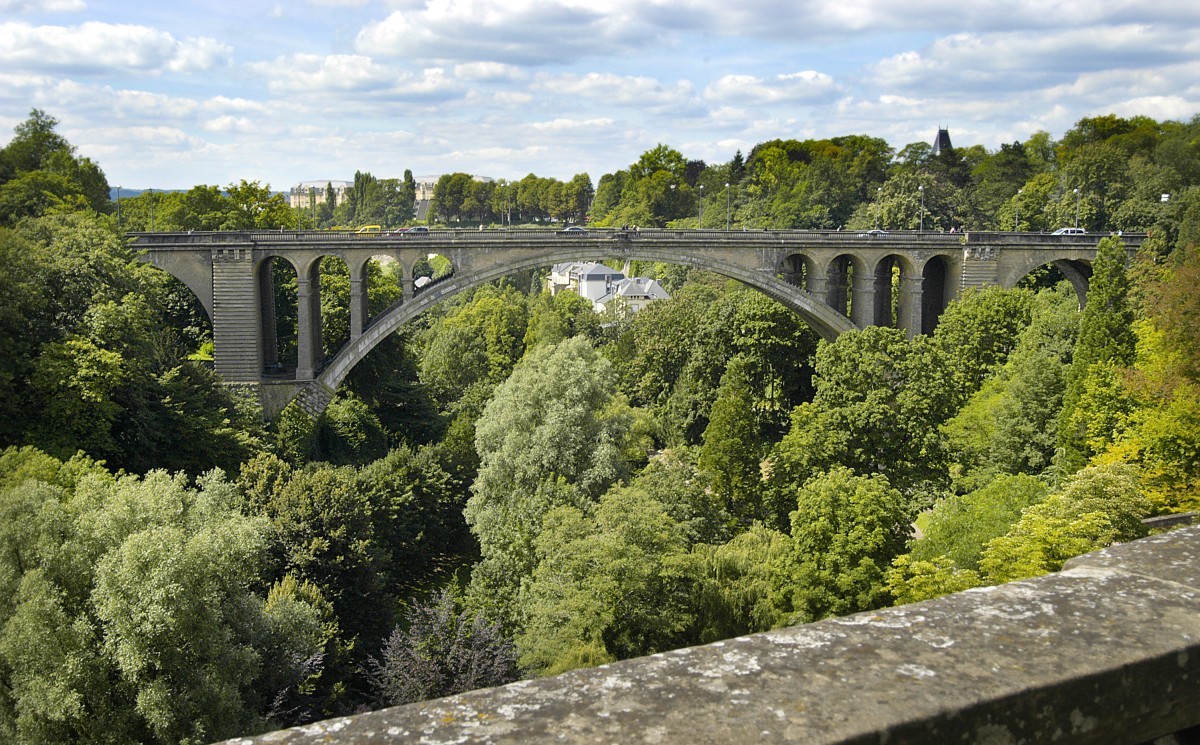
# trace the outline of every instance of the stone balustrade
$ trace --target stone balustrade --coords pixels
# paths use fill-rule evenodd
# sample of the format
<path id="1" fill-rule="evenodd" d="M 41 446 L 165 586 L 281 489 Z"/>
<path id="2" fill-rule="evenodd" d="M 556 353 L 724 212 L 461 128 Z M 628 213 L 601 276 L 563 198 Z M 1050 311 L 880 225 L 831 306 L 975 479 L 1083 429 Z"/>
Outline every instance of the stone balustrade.
<path id="1" fill-rule="evenodd" d="M 393 743 L 645 743 L 670 744 L 790 742 L 816 744 L 850 743 L 1129 744 L 1147 743 L 1200 724 L 1200 527 L 1187 527 L 1074 559 L 1059 573 L 900 607 L 868 612 L 407 706 L 398 707 L 229 742 L 239 745 L 349 745 Z"/>

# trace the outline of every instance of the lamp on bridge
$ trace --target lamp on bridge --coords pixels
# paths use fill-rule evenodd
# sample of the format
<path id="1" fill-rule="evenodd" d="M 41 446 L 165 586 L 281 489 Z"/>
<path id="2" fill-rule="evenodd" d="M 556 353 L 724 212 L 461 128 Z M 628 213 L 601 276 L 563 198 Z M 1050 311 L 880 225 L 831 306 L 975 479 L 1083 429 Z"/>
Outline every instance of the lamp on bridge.
<path id="1" fill-rule="evenodd" d="M 882 199 L 882 187 L 877 187 L 877 195 L 875 215 L 875 222 L 874 229 L 879 230 L 881 199 Z"/>
<path id="2" fill-rule="evenodd" d="M 1076 203 L 1075 218 L 1074 227 L 1078 228 L 1079 224 L 1079 217 L 1080 195 L 1080 189 L 1075 187 L 1074 192 L 1076 196 Z"/>
<path id="3" fill-rule="evenodd" d="M 120 205 L 121 197 L 121 188 L 123 188 L 119 185 L 116 187 L 117 191 L 117 202 L 116 207 L 118 228 L 120 227 L 121 223 Z"/>
<path id="4" fill-rule="evenodd" d="M 1015 209 L 1014 232 L 1020 232 L 1019 221 L 1019 217 L 1020 197 L 1023 192 L 1023 189 L 1019 188 L 1017 194 L 1017 198 L 1015 202 Z"/>
<path id="5" fill-rule="evenodd" d="M 703 228 L 702 216 L 703 210 L 703 183 L 698 186 L 699 197 L 698 195 L 698 228 Z"/>
<path id="6" fill-rule="evenodd" d="M 924 186 L 919 184 L 918 189 L 920 196 L 919 232 L 923 232 L 924 201 Z"/>
<path id="7" fill-rule="evenodd" d="M 727 213 L 726 228 L 727 232 L 731 230 L 730 214 L 730 184 L 726 181 L 725 187 L 727 194 Z"/>

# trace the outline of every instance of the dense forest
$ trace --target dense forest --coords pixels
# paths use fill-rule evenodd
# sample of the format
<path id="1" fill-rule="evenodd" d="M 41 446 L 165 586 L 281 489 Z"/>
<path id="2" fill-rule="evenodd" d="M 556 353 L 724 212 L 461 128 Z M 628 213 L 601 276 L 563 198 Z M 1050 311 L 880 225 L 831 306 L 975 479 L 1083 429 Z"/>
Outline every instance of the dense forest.
<path id="1" fill-rule="evenodd" d="M 813 228 L 1051 229 L 1075 223 L 1103 234 L 1085 307 L 1051 266 L 1036 270 L 1015 290 L 974 290 L 950 305 L 928 337 L 877 326 L 824 342 L 787 308 L 743 286 L 688 267 L 639 263 L 633 273 L 657 278 L 672 296 L 635 314 L 597 313 L 579 296 L 543 291 L 545 270 L 522 273 L 445 302 L 392 337 L 357 368 L 319 422 L 292 408 L 270 423 L 251 394 L 223 386 L 211 369 L 211 328 L 196 300 L 179 282 L 135 259 L 125 232 L 411 223 L 412 181 L 358 174 L 347 202 L 296 212 L 266 186 L 250 181 L 111 200 L 103 171 L 58 134 L 54 117 L 35 109 L 0 152 L 0 700 L 0 734 L 13 743 L 198 743 L 595 664 L 1056 571 L 1068 557 L 1147 534 L 1144 517 L 1200 509 L 1200 123 L 1107 116 L 1082 120 L 1056 141 L 1043 131 L 998 149 L 893 147 L 867 136 L 765 142 L 721 165 L 703 164 L 660 144 L 621 172 L 563 182 L 532 175 L 512 183 L 443 176 L 431 212 L 437 223 L 522 225 L 587 220 L 599 225 Z M 349 292 L 343 264 L 321 267 L 327 354 L 344 341 Z M 401 290 L 386 266 L 372 265 L 372 307 L 387 307 Z M 1116 231 L 1150 233 L 1132 262 Z M 277 271 L 279 308 L 294 302 L 295 279 Z M 281 341 L 294 334 L 295 312 L 278 314 Z"/>

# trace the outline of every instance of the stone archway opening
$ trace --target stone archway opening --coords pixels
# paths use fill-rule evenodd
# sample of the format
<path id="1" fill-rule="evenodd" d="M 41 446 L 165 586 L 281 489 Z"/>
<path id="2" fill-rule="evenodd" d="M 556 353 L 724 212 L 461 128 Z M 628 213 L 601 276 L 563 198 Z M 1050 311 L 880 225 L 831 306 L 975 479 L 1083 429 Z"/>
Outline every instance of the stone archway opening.
<path id="1" fill-rule="evenodd" d="M 853 257 L 846 253 L 833 259 L 828 266 L 825 277 L 826 281 L 825 302 L 838 313 L 848 318 L 852 318 L 853 308 L 853 291 L 856 274 L 862 274 Z"/>
<path id="2" fill-rule="evenodd" d="M 345 260 L 338 256 L 326 255 L 319 260 L 319 286 L 321 321 L 320 337 L 321 341 L 320 361 L 332 357 L 351 339 L 351 282 L 350 269 Z"/>
<path id="3" fill-rule="evenodd" d="M 792 286 L 811 292 L 816 293 L 823 284 L 820 279 L 816 263 L 812 258 L 802 253 L 793 253 L 784 258 L 780 263 L 776 276 L 783 281 Z"/>
<path id="4" fill-rule="evenodd" d="M 883 258 L 876 264 L 873 274 L 873 295 L 874 307 L 870 323 L 879 326 L 904 329 L 910 337 L 922 332 L 921 313 L 923 306 L 922 277 L 917 275 L 911 263 L 903 256 L 893 254 Z"/>
<path id="5" fill-rule="evenodd" d="M 269 377 L 289 378 L 294 375 L 297 364 L 298 339 L 297 334 L 298 305 L 297 294 L 297 271 L 291 262 L 281 256 L 273 256 L 263 261 L 258 267 L 259 295 L 262 329 L 261 365 L 263 374 Z"/>
<path id="6" fill-rule="evenodd" d="M 941 315 L 948 305 L 952 296 L 951 284 L 948 280 L 949 274 L 949 265 L 943 256 L 933 256 L 925 265 L 922 270 L 921 333 L 927 335 L 932 334 Z"/>
<path id="7" fill-rule="evenodd" d="M 1071 284 L 1077 296 L 1080 309 L 1085 305 L 1092 272 L 1090 263 L 1077 260 L 1060 259 L 1030 268 L 1016 283 L 1017 287 L 1036 289 L 1055 286 L 1065 280 Z"/>
<path id="8" fill-rule="evenodd" d="M 412 271 L 414 296 L 426 291 L 433 286 L 454 276 L 455 268 L 452 261 L 446 256 L 435 253 L 427 253 L 414 263 Z"/>

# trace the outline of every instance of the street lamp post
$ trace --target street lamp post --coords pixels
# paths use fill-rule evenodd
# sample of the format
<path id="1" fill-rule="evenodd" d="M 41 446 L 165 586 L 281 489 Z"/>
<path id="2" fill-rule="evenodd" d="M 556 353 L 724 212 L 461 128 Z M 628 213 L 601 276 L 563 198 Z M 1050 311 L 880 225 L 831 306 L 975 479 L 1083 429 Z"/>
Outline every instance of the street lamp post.
<path id="1" fill-rule="evenodd" d="M 699 193 L 698 202 L 698 228 L 703 228 L 702 213 L 703 215 L 703 183 L 697 187 Z"/>
<path id="2" fill-rule="evenodd" d="M 1015 209 L 1014 232 L 1020 232 L 1019 223 L 1019 217 L 1020 197 L 1024 189 L 1018 189 L 1017 195 L 1017 199 L 1015 203 Z"/>
<path id="3" fill-rule="evenodd" d="M 875 224 L 874 228 L 878 231 L 880 222 L 880 211 L 882 195 L 882 187 L 877 187 L 877 195 L 875 215 Z"/>
<path id="4" fill-rule="evenodd" d="M 1075 220 L 1074 227 L 1078 229 L 1079 223 L 1079 217 L 1080 195 L 1080 189 L 1075 187 L 1074 192 L 1076 196 L 1076 201 Z"/>
<path id="5" fill-rule="evenodd" d="M 122 186 L 118 185 L 117 190 L 117 206 L 116 204 L 117 216 L 118 228 L 120 228 L 121 222 L 120 204 L 121 200 L 121 190 Z"/>
<path id="6" fill-rule="evenodd" d="M 924 201 L 924 190 L 923 185 L 919 185 L 918 188 L 920 196 L 919 231 L 919 233 L 923 232 Z"/>
<path id="7" fill-rule="evenodd" d="M 727 181 L 725 184 L 725 189 L 727 193 L 727 214 L 726 227 L 727 233 L 731 228 L 730 215 L 731 217 L 730 206 L 730 185 Z"/>

